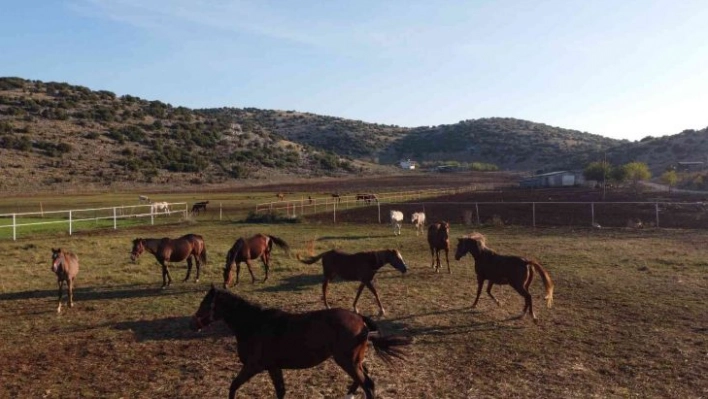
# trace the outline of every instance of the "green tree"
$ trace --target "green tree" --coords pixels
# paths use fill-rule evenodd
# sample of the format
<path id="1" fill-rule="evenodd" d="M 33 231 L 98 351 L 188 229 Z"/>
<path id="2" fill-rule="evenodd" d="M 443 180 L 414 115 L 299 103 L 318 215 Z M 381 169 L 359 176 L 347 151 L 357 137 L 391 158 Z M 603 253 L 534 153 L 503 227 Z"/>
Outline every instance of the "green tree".
<path id="1" fill-rule="evenodd" d="M 632 162 L 622 166 L 626 173 L 626 178 L 631 182 L 632 188 L 636 191 L 640 189 L 639 182 L 651 178 L 651 173 L 648 167 L 645 163 L 639 162 Z"/>
<path id="2" fill-rule="evenodd" d="M 594 180 L 599 182 L 603 182 L 609 178 L 611 169 L 611 165 L 606 162 L 592 162 L 586 166 L 583 172 L 585 179 L 590 180 Z"/>
<path id="3" fill-rule="evenodd" d="M 669 192 L 671 192 L 672 187 L 673 187 L 677 184 L 678 180 L 678 176 L 675 170 L 668 170 L 662 174 L 660 178 L 663 183 L 667 184 L 669 188 Z"/>

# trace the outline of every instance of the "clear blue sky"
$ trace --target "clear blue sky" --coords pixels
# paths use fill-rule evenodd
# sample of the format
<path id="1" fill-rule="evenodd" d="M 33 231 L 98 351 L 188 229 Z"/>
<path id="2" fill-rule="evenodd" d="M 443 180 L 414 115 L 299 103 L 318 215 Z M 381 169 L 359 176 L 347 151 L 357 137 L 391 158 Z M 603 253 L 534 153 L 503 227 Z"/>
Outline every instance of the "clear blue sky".
<path id="1" fill-rule="evenodd" d="M 627 0 L 473 1 L 360 0 L 242 1 L 214 0 L 0 0 L 0 75 L 76 84 L 194 108 L 230 106 L 293 110 L 409 127 L 444 124 L 485 117 L 514 117 L 628 140 L 674 134 L 686 129 L 701 129 L 708 126 L 708 0 L 641 1 Z"/>

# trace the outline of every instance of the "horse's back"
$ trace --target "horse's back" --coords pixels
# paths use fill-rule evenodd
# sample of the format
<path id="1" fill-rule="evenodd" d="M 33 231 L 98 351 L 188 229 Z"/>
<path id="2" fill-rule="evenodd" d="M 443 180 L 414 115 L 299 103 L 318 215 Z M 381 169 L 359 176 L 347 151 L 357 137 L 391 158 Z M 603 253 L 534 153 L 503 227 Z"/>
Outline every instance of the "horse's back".
<path id="1" fill-rule="evenodd" d="M 71 252 L 65 252 L 64 257 L 66 264 L 66 272 L 69 278 L 72 279 L 78 274 L 79 270 L 79 260 L 77 255 Z"/>
<path id="2" fill-rule="evenodd" d="M 326 275 L 332 276 L 336 275 L 345 280 L 358 280 L 362 278 L 367 277 L 375 273 L 376 259 L 374 252 L 360 252 L 352 254 L 341 252 L 336 250 L 332 250 L 323 255 L 322 260 L 323 270 Z"/>

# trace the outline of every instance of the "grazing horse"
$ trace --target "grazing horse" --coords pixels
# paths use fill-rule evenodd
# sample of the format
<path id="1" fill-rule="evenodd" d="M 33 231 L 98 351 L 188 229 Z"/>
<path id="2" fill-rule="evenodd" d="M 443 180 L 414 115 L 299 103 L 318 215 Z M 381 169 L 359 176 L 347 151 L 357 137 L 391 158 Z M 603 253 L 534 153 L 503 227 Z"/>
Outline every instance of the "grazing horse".
<path id="1" fill-rule="evenodd" d="M 200 267 L 207 262 L 207 253 L 204 241 L 202 236 L 194 234 L 188 234 L 176 239 L 165 238 L 159 239 L 146 238 L 148 239 L 138 238 L 134 239 L 131 254 L 131 259 L 134 263 L 145 250 L 153 254 L 162 267 L 163 289 L 171 284 L 172 280 L 168 269 L 167 262 L 180 262 L 186 259 L 188 267 L 186 276 L 184 281 L 188 281 L 192 267 L 192 257 L 196 263 L 196 275 L 195 282 L 199 282 Z"/>
<path id="2" fill-rule="evenodd" d="M 171 211 L 169 203 L 164 201 L 162 202 L 153 202 L 151 205 L 151 213 L 154 214 L 158 214 L 159 212 L 163 212 L 167 214 L 171 213 Z"/>
<path id="3" fill-rule="evenodd" d="M 340 194 L 336 193 L 332 193 L 331 195 L 333 199 L 334 202 L 337 203 L 337 204 L 341 202 L 341 198 Z"/>
<path id="4" fill-rule="evenodd" d="M 148 203 L 150 202 L 149 197 L 144 195 L 139 195 L 139 202 L 143 202 Z"/>
<path id="5" fill-rule="evenodd" d="M 303 369 L 317 366 L 331 357 L 353 380 L 347 391 L 347 398 L 353 398 L 358 388 L 362 386 L 366 399 L 374 399 L 374 385 L 363 362 L 369 341 L 373 346 L 376 354 L 393 366 L 393 359 L 405 359 L 404 347 L 414 342 L 410 337 L 398 335 L 383 336 L 373 320 L 341 308 L 297 313 L 291 313 L 276 309 L 264 309 L 228 291 L 217 289 L 212 285 L 190 322 L 190 329 L 197 331 L 217 320 L 224 320 L 236 337 L 238 356 L 243 365 L 237 376 L 232 381 L 229 391 L 229 399 L 234 399 L 237 390 L 255 375 L 267 370 L 274 385 L 277 398 L 284 399 L 286 391 L 282 369 Z"/>
<path id="6" fill-rule="evenodd" d="M 427 237 L 431 253 L 431 267 L 434 268 L 436 273 L 441 269 L 440 251 L 445 251 L 445 257 L 449 274 L 451 273 L 449 261 L 449 251 L 450 247 L 449 240 L 449 223 L 444 221 L 436 223 L 430 225 L 428 229 L 428 233 Z"/>
<path id="7" fill-rule="evenodd" d="M 79 271 L 79 264 L 78 257 L 74 254 L 70 252 L 64 251 L 60 248 L 54 249 L 52 247 L 52 265 L 51 269 L 56 275 L 59 288 L 58 303 L 57 313 L 61 313 L 62 293 L 64 282 L 67 284 L 68 298 L 68 303 L 69 307 L 73 307 L 73 295 L 74 281 Z"/>
<path id="8" fill-rule="evenodd" d="M 289 253 L 289 246 L 285 241 L 272 235 L 257 234 L 247 239 L 241 238 L 237 239 L 226 255 L 226 261 L 224 269 L 224 286 L 225 290 L 231 284 L 233 267 L 236 266 L 236 285 L 239 281 L 240 267 L 240 262 L 245 262 L 252 279 L 252 284 L 256 281 L 251 266 L 250 260 L 260 258 L 264 265 L 265 269 L 265 274 L 264 283 L 268 278 L 270 262 L 270 255 L 274 243 Z"/>
<path id="9" fill-rule="evenodd" d="M 367 204 L 371 204 L 371 202 L 378 202 L 378 197 L 374 194 L 357 194 L 356 197 L 357 202 L 361 200 Z"/>
<path id="10" fill-rule="evenodd" d="M 493 284 L 510 284 L 525 300 L 525 306 L 519 318 L 523 317 L 528 311 L 531 315 L 534 321 L 538 321 L 532 307 L 532 297 L 528 290 L 533 278 L 534 269 L 541 275 L 546 291 L 546 298 L 548 308 L 552 307 L 554 285 L 548 273 L 538 262 L 517 256 L 500 255 L 486 246 L 486 239 L 481 233 L 475 233 L 458 239 L 458 245 L 454 259 L 459 260 L 469 252 L 475 260 L 475 269 L 477 276 L 478 287 L 476 297 L 472 307 L 477 305 L 485 279 L 489 281 L 487 289 L 488 295 L 499 305 L 499 301 L 492 295 L 491 291 Z"/>
<path id="11" fill-rule="evenodd" d="M 284 193 L 277 193 L 277 195 L 276 195 L 279 201 L 283 201 L 284 199 L 284 195 L 285 197 Z"/>
<path id="12" fill-rule="evenodd" d="M 400 211 L 395 210 L 391 210 L 390 213 L 390 222 L 392 226 L 394 231 L 394 235 L 400 235 L 401 233 L 401 227 L 403 220 L 403 213 Z"/>
<path id="13" fill-rule="evenodd" d="M 324 279 L 322 289 L 322 297 L 326 308 L 330 308 L 327 299 L 327 289 L 329 282 L 337 276 L 347 281 L 361 281 L 353 305 L 355 313 L 359 313 L 356 305 L 365 285 L 374 295 L 380 310 L 379 315 L 383 316 L 385 312 L 373 282 L 375 275 L 380 268 L 386 264 L 390 264 L 402 273 L 406 273 L 407 267 L 400 252 L 394 249 L 349 254 L 334 250 L 327 251 L 307 259 L 297 259 L 306 264 L 312 264 L 322 259 Z"/>
<path id="14" fill-rule="evenodd" d="M 208 201 L 197 202 L 193 204 L 191 211 L 192 214 L 199 214 L 202 209 L 205 213 L 207 210 L 207 204 L 210 202 L 207 200 Z"/>
<path id="15" fill-rule="evenodd" d="M 424 212 L 415 212 L 414 214 L 413 212 L 411 219 L 411 223 L 413 223 L 416 229 L 416 234 L 417 236 L 423 232 L 423 228 L 425 224 L 426 216 Z"/>

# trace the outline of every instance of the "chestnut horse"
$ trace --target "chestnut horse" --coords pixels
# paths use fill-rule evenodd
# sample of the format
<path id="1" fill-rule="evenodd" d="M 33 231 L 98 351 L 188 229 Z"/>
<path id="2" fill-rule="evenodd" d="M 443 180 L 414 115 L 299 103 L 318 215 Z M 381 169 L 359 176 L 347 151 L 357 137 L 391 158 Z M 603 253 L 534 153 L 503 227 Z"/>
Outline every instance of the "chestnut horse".
<path id="1" fill-rule="evenodd" d="M 56 275 L 59 288 L 59 292 L 57 313 L 61 313 L 62 293 L 64 282 L 67 284 L 68 298 L 68 303 L 69 307 L 73 307 L 73 294 L 74 282 L 79 270 L 79 264 L 78 257 L 74 254 L 70 252 L 64 251 L 60 248 L 54 249 L 52 247 L 52 265 L 51 269 Z"/>
<path id="2" fill-rule="evenodd" d="M 306 264 L 312 264 L 322 259 L 324 279 L 322 289 L 322 297 L 326 308 L 330 308 L 327 299 L 327 289 L 329 282 L 338 276 L 347 281 L 361 281 L 353 305 L 355 313 L 359 313 L 356 305 L 365 285 L 374 295 L 380 310 L 379 315 L 383 316 L 385 312 L 373 282 L 375 275 L 380 268 L 386 264 L 390 264 L 402 273 L 406 273 L 407 267 L 400 252 L 394 249 L 349 254 L 334 250 L 327 251 L 307 259 L 300 259 L 299 255 L 297 259 Z"/>
<path id="3" fill-rule="evenodd" d="M 265 274 L 264 283 L 268 278 L 270 262 L 270 255 L 274 243 L 289 253 L 289 246 L 285 241 L 277 237 L 270 235 L 265 235 L 259 233 L 247 239 L 242 238 L 238 238 L 226 255 L 226 262 L 224 268 L 224 289 L 231 285 L 233 267 L 236 266 L 236 285 L 239 281 L 240 267 L 240 262 L 245 262 L 252 279 L 252 283 L 256 282 L 251 266 L 250 260 L 260 258 L 264 265 L 265 269 Z"/>
<path id="4" fill-rule="evenodd" d="M 532 307 L 532 297 L 528 290 L 534 276 L 533 272 L 534 268 L 541 276 L 545 287 L 547 306 L 551 308 L 553 301 L 553 291 L 554 285 L 548 273 L 538 262 L 517 256 L 500 255 L 486 246 L 486 239 L 481 233 L 475 233 L 458 239 L 458 244 L 455 256 L 455 260 L 460 260 L 465 254 L 470 253 L 475 260 L 475 267 L 478 285 L 476 297 L 472 307 L 476 307 L 485 280 L 489 280 L 487 290 L 488 295 L 499 305 L 499 301 L 492 295 L 491 291 L 493 284 L 510 284 L 525 300 L 525 305 L 519 318 L 523 317 L 528 311 L 531 315 L 534 321 L 538 321 Z"/>
<path id="5" fill-rule="evenodd" d="M 352 397 L 358 388 L 362 386 L 366 399 L 374 399 L 374 385 L 363 362 L 369 341 L 373 344 L 375 352 L 385 361 L 392 364 L 394 358 L 405 359 L 404 346 L 412 344 L 411 337 L 397 335 L 383 336 L 373 320 L 344 309 L 332 309 L 298 313 L 291 313 L 276 309 L 264 309 L 228 291 L 217 289 L 212 285 L 190 322 L 190 329 L 197 331 L 217 320 L 224 320 L 236 336 L 238 356 L 243 366 L 230 385 L 229 398 L 234 399 L 237 390 L 255 375 L 267 370 L 274 385 L 278 399 L 284 398 L 286 390 L 282 369 L 303 369 L 317 366 L 331 357 L 354 381 L 348 388 L 347 397 Z"/>
<path id="6" fill-rule="evenodd" d="M 207 254 L 205 244 L 202 236 L 194 234 L 188 234 L 176 239 L 164 238 L 159 239 L 147 238 L 148 239 L 138 238 L 134 239 L 131 254 L 131 259 L 134 263 L 145 250 L 153 254 L 162 267 L 163 289 L 171 284 L 172 280 L 167 266 L 167 262 L 180 262 L 186 259 L 188 267 L 186 276 L 184 281 L 188 281 L 192 267 L 192 257 L 196 263 L 196 277 L 195 282 L 199 281 L 200 266 L 207 263 Z"/>
<path id="7" fill-rule="evenodd" d="M 445 257 L 449 274 L 451 273 L 449 261 L 449 251 L 450 247 L 449 240 L 449 223 L 444 221 L 436 223 L 430 225 L 428 229 L 428 233 L 427 237 L 430 248 L 431 256 L 431 266 L 437 274 L 441 268 L 440 251 L 445 251 Z"/>

